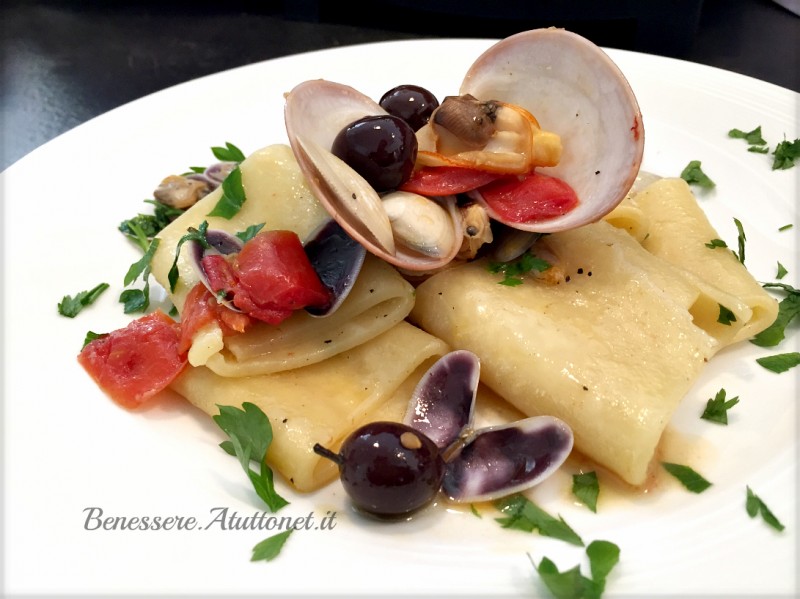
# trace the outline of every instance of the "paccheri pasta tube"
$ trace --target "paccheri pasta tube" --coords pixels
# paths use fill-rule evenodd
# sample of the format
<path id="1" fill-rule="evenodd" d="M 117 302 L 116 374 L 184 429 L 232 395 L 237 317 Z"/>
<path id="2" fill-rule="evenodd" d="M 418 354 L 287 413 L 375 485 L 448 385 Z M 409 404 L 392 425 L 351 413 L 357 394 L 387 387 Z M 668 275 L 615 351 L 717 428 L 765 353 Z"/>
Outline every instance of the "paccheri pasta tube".
<path id="1" fill-rule="evenodd" d="M 468 349 L 480 356 L 483 382 L 527 415 L 548 414 L 564 419 L 573 429 L 576 448 L 633 485 L 643 484 L 661 436 L 675 409 L 707 361 L 724 346 L 769 326 L 777 314 L 777 305 L 732 255 L 716 254 L 704 244 L 717 236 L 684 183 L 665 179 L 646 188 L 610 220 L 616 224 L 627 223 L 623 230 L 603 221 L 544 238 L 539 249 L 555 260 L 547 276 L 529 277 L 516 288 L 498 284 L 502 277 L 489 271 L 484 259 L 438 273 L 419 286 L 412 321 L 456 348 Z M 720 303 L 738 315 L 729 326 L 717 322 Z M 704 260 L 719 261 L 719 265 L 697 265 Z M 712 277 L 714 269 L 725 271 Z"/>
<path id="2" fill-rule="evenodd" d="M 217 324 L 196 334 L 189 355 L 191 364 L 172 385 L 173 389 L 211 416 L 218 414 L 218 404 L 240 406 L 244 401 L 256 404 L 269 416 L 275 436 L 267 459 L 297 490 L 310 491 L 332 480 L 336 474 L 334 465 L 313 452 L 315 442 L 335 447 L 360 423 L 380 417 L 400 418 L 414 386 L 426 368 L 449 349 L 442 341 L 403 321 L 413 306 L 414 289 L 390 266 L 368 255 L 355 286 L 341 307 L 328 317 L 315 318 L 300 310 L 279 325 L 258 322 L 243 333 L 223 337 Z M 255 224 L 265 223 L 264 229 L 290 229 L 303 239 L 328 217 L 305 185 L 289 148 L 278 144 L 254 153 L 239 165 L 247 198 L 241 210 L 230 220 L 208 216 L 222 193 L 219 189 L 200 201 L 159 234 L 161 242 L 152 262 L 154 277 L 169 290 L 168 275 L 179 241 L 189 227 L 197 228 L 204 219 L 211 229 L 220 229 L 233 234 Z M 200 281 L 184 250 L 179 260 L 179 279 L 171 298 L 180 311 L 190 289 Z"/>

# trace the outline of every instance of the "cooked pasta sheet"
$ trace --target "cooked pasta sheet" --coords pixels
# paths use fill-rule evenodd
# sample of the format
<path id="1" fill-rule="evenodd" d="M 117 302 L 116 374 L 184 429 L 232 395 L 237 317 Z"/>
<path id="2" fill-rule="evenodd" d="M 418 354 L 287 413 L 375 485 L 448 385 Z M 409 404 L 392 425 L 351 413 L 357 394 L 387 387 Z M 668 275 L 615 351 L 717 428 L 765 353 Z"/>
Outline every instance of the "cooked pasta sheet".
<path id="1" fill-rule="evenodd" d="M 750 338 L 771 324 L 777 316 L 778 304 L 750 274 L 731 250 L 724 248 L 709 249 L 706 244 L 719 237 L 692 193 L 687 183 L 680 178 L 665 178 L 651 184 L 632 197 L 629 205 L 643 214 L 647 232 L 641 243 L 647 251 L 681 269 L 686 277 L 701 290 L 704 299 L 695 306 L 693 314 L 698 324 L 725 345 Z M 735 314 L 736 321 L 728 325 L 717 323 L 721 305 Z"/>
<path id="2" fill-rule="evenodd" d="M 334 464 L 312 453 L 315 442 L 334 449 L 359 423 L 386 413 L 401 414 L 421 373 L 448 348 L 443 342 L 403 321 L 414 303 L 414 289 L 391 266 L 368 255 L 356 284 L 340 308 L 328 317 L 316 318 L 300 310 L 278 326 L 259 322 L 243 333 L 223 337 L 217 324 L 196 333 L 189 355 L 190 365 L 171 388 L 211 416 L 218 414 L 218 404 L 239 406 L 246 401 L 257 405 L 269 416 L 275 437 L 267 459 L 299 491 L 310 491 L 329 481 L 336 475 Z M 207 220 L 210 228 L 236 233 L 251 225 L 265 223 L 264 229 L 290 229 L 304 239 L 328 217 L 308 189 L 288 146 L 270 146 L 248 157 L 240 166 L 247 200 L 232 220 L 207 216 L 220 197 L 221 190 L 209 194 L 159 234 L 161 241 L 153 261 L 153 274 L 168 289 L 167 273 L 174 259 L 176 247 L 188 228 Z M 171 298 L 180 311 L 189 291 L 199 280 L 184 251 L 179 260 L 179 281 Z"/>
<path id="3" fill-rule="evenodd" d="M 311 491 L 333 480 L 337 474 L 336 466 L 329 460 L 316 455 L 312 449 L 316 442 L 335 450 L 349 433 L 359 424 L 382 419 L 401 420 L 415 386 L 426 369 L 447 350 L 447 346 L 440 340 L 407 323 L 400 323 L 369 341 L 312 365 L 276 373 L 242 377 L 219 376 L 206 367 L 189 368 L 173 383 L 172 388 L 193 404 L 211 416 L 218 414 L 217 404 L 241 406 L 244 401 L 256 404 L 268 415 L 273 428 L 274 438 L 268 453 L 268 462 L 299 491 Z"/>
<path id="4" fill-rule="evenodd" d="M 574 430 L 576 448 L 632 485 L 643 485 L 661 436 L 674 411 L 706 363 L 721 347 L 744 335 L 751 335 L 771 322 L 767 317 L 748 327 L 740 323 L 733 335 L 719 332 L 717 301 L 724 301 L 728 308 L 739 311 L 744 322 L 753 323 L 749 297 L 741 296 L 752 278 L 743 268 L 731 268 L 713 287 L 687 264 L 701 257 L 687 241 L 687 258 L 680 258 L 680 249 L 671 249 L 667 258 L 648 251 L 626 225 L 623 229 L 603 221 L 572 231 L 549 235 L 540 249 L 556 262 L 545 277 L 526 276 L 524 284 L 514 287 L 498 284 L 503 276 L 489 272 L 486 262 L 481 260 L 437 274 L 418 287 L 416 304 L 410 319 L 454 347 L 472 350 L 481 358 L 482 381 L 527 415 L 550 414 L 564 419 Z M 661 239 L 655 223 L 685 219 L 682 227 L 664 235 L 692 237 L 704 252 L 715 254 L 703 244 L 717 236 L 706 229 L 705 217 L 669 199 L 634 205 L 624 213 L 638 227 L 645 227 L 652 233 L 642 239 Z M 647 193 L 661 193 L 661 187 L 671 189 L 674 183 L 659 183 Z M 673 209 L 681 216 L 668 214 Z"/>

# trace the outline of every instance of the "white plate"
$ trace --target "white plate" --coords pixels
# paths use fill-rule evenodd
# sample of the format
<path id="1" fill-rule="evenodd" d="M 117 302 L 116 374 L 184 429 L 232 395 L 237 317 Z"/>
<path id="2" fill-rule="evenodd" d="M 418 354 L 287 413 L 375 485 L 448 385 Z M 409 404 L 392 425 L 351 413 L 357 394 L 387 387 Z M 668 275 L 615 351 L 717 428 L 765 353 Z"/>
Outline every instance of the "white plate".
<path id="1" fill-rule="evenodd" d="M 92 384 L 74 360 L 87 330 L 107 331 L 129 322 L 117 301 L 126 267 L 140 255 L 116 230 L 117 223 L 148 207 L 142 202 L 164 175 L 214 161 L 208 147 L 231 141 L 247 152 L 284 139 L 281 95 L 303 79 L 325 78 L 351 84 L 375 98 L 398 83 L 418 83 L 442 96 L 454 93 L 466 68 L 490 42 L 482 40 L 387 42 L 304 54 L 243 67 L 184 84 L 131 103 L 87 123 L 36 150 L 4 172 L 4 295 L 5 583 L 7 593 L 77 594 L 156 593 L 218 594 L 469 595 L 528 597 L 546 593 L 526 554 L 537 560 L 547 554 L 563 569 L 584 562 L 582 549 L 545 537 L 500 529 L 491 517 L 434 509 L 406 524 L 369 523 L 351 512 L 337 484 L 311 496 L 298 496 L 281 487 L 292 503 L 282 513 L 319 518 L 336 511 L 336 528 L 293 534 L 277 561 L 250 563 L 250 549 L 270 532 L 254 530 L 132 531 L 85 530 L 86 507 L 101 507 L 105 516 L 193 516 L 205 524 L 219 506 L 246 515 L 262 510 L 235 460 L 216 448 L 222 436 L 213 423 L 177 402 L 136 414 L 119 409 Z M 606 538 L 621 546 L 621 561 L 608 582 L 607 595 L 692 594 L 786 594 L 796 589 L 796 402 L 798 368 L 778 376 L 755 364 L 755 357 L 798 349 L 796 326 L 790 338 L 772 351 L 745 342 L 714 359 L 683 403 L 669 428 L 690 445 L 685 459 L 715 484 L 699 496 L 669 483 L 643 497 L 602 502 L 596 515 L 571 500 L 567 473 L 549 480 L 531 495 L 542 507 L 563 517 L 587 541 Z M 726 138 L 729 128 L 751 129 L 759 125 L 770 144 L 798 137 L 798 94 L 744 76 L 680 61 L 620 51 L 608 51 L 631 81 L 642 107 L 646 131 L 645 170 L 676 176 L 690 160 L 699 159 L 718 187 L 700 198 L 723 238 L 736 247 L 735 216 L 743 222 L 747 236 L 747 265 L 760 281 L 774 280 L 778 259 L 790 270 L 786 281 L 797 286 L 798 170 L 771 171 L 769 157 L 747 152 L 745 142 Z M 71 321 L 55 314 L 58 300 L 103 281 L 113 286 L 96 304 Z M 704 405 L 721 387 L 741 399 L 726 428 L 698 419 Z M 780 534 L 745 514 L 745 489 L 748 484 L 787 526 Z"/>

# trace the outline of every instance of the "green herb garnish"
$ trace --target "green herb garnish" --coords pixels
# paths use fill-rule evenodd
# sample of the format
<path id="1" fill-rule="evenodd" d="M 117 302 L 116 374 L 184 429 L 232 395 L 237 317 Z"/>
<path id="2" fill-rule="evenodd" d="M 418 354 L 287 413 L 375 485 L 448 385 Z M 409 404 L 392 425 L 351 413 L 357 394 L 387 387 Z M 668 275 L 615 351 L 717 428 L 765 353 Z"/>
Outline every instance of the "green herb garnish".
<path id="1" fill-rule="evenodd" d="M 520 493 L 497 501 L 494 506 L 507 516 L 495 519 L 502 527 L 529 532 L 536 530 L 543 536 L 552 537 L 579 546 L 583 546 L 583 541 L 565 521 L 560 516 L 556 519 L 534 504 Z"/>
<path id="2" fill-rule="evenodd" d="M 175 258 L 168 272 L 168 279 L 170 287 L 170 292 L 174 292 L 179 276 L 179 270 L 177 264 L 179 259 L 182 246 L 186 241 L 194 241 L 200 243 L 205 250 L 211 247 L 206 237 L 208 226 L 208 221 L 203 221 L 197 229 L 189 227 L 186 234 L 181 237 L 176 246 L 175 254 Z"/>
<path id="3" fill-rule="evenodd" d="M 780 261 L 777 261 L 777 266 L 776 279 L 780 280 L 781 279 L 788 274 L 788 270 L 782 265 Z"/>
<path id="4" fill-rule="evenodd" d="M 288 530 L 275 534 L 260 542 L 253 547 L 251 561 L 270 561 L 278 556 L 288 538 L 295 529 L 288 529 Z"/>
<path id="5" fill-rule="evenodd" d="M 742 223 L 737 219 L 733 218 L 735 224 L 738 232 L 738 239 L 737 237 L 739 251 L 737 257 L 741 264 L 745 265 L 745 246 L 746 238 Z"/>
<path id="6" fill-rule="evenodd" d="M 720 248 L 726 248 L 728 247 L 726 242 L 720 239 L 713 239 L 709 242 L 705 243 L 706 247 L 711 249 Z"/>
<path id="7" fill-rule="evenodd" d="M 219 414 L 212 418 L 231 439 L 220 444 L 221 448 L 230 454 L 236 456 L 258 495 L 273 513 L 277 511 L 289 503 L 274 490 L 272 469 L 266 463 L 266 454 L 273 437 L 272 428 L 268 418 L 260 408 L 253 403 L 244 402 L 241 409 L 233 406 L 218 405 Z M 251 459 L 260 463 L 260 469 L 257 473 L 249 467 Z"/>
<path id="8" fill-rule="evenodd" d="M 225 147 L 215 146 L 210 149 L 216 158 L 222 161 L 235 162 L 239 163 L 245 160 L 245 155 L 240 149 L 230 142 L 226 142 Z"/>
<path id="9" fill-rule="evenodd" d="M 58 313 L 69 318 L 73 318 L 85 308 L 93 303 L 110 285 L 106 283 L 101 283 L 92 289 L 87 291 L 82 291 L 73 296 L 64 296 L 57 306 Z"/>
<path id="10" fill-rule="evenodd" d="M 753 130 L 749 132 L 745 132 L 739 129 L 734 128 L 728 132 L 728 136 L 732 138 L 741 139 L 745 140 L 749 146 L 767 146 L 767 141 L 763 139 L 760 125 Z"/>
<path id="11" fill-rule="evenodd" d="M 218 216 L 226 219 L 230 219 L 239 212 L 246 200 L 246 196 L 244 188 L 242 184 L 242 177 L 240 168 L 237 165 L 223 181 L 221 186 L 223 194 L 211 212 L 207 216 Z"/>
<path id="12" fill-rule="evenodd" d="M 522 275 L 529 272 L 534 271 L 542 272 L 550 268 L 551 264 L 527 252 L 514 261 L 504 262 L 490 262 L 487 268 L 492 273 L 503 273 L 505 278 L 498 283 L 507 286 L 516 286 L 523 283 Z"/>
<path id="13" fill-rule="evenodd" d="M 778 143 L 773 153 L 774 158 L 772 166 L 772 170 L 783 170 L 795 166 L 795 162 L 800 156 L 800 137 L 791 142 L 785 140 Z"/>
<path id="14" fill-rule="evenodd" d="M 168 225 L 172 220 L 184 212 L 184 209 L 175 208 L 154 200 L 145 200 L 145 202 L 153 204 L 154 208 L 154 214 L 139 214 L 132 218 L 124 221 L 117 227 L 120 231 L 139 245 L 143 252 L 146 251 L 149 245 L 149 241 Z"/>
<path id="15" fill-rule="evenodd" d="M 746 499 L 746 510 L 749 516 L 753 518 L 760 514 L 764 522 L 773 528 L 779 531 L 784 530 L 784 526 L 775 516 L 762 500 L 756 495 L 753 492 L 749 486 L 746 487 L 747 494 Z"/>
<path id="16" fill-rule="evenodd" d="M 245 243 L 247 242 L 260 232 L 265 225 L 265 223 L 259 223 L 261 224 L 252 225 L 248 226 L 245 231 L 238 232 L 235 234 L 239 239 Z"/>
<path id="17" fill-rule="evenodd" d="M 729 309 L 721 304 L 718 304 L 719 308 L 719 312 L 717 322 L 721 324 L 729 326 L 737 320 L 734 313 Z"/>
<path id="18" fill-rule="evenodd" d="M 727 411 L 737 404 L 739 400 L 738 396 L 730 399 L 726 399 L 726 393 L 725 389 L 720 389 L 717 393 L 714 398 L 708 400 L 705 409 L 700 418 L 725 425 L 729 424 L 728 423 Z"/>
<path id="19" fill-rule="evenodd" d="M 777 373 L 781 373 L 799 365 L 800 365 L 800 352 L 791 352 L 787 353 L 779 354 L 756 359 L 756 362 L 768 370 Z"/>
<path id="20" fill-rule="evenodd" d="M 106 336 L 106 334 L 99 334 L 92 331 L 88 331 L 83 342 L 82 349 L 86 347 L 89 343 L 95 340 Z"/>
<path id="21" fill-rule="evenodd" d="M 770 347 L 778 345 L 785 337 L 785 333 L 786 329 L 794 318 L 800 314 L 800 291 L 789 285 L 782 283 L 764 283 L 762 287 L 781 289 L 787 293 L 787 296 L 779 302 L 778 310 L 778 314 L 775 321 L 771 325 L 761 332 L 750 339 L 751 343 L 763 347 Z"/>
<path id="22" fill-rule="evenodd" d="M 698 186 L 702 188 L 709 189 L 715 187 L 715 183 L 703 172 L 701 165 L 701 161 L 693 160 L 688 163 L 679 176 L 689 184 Z"/>
<path id="23" fill-rule="evenodd" d="M 149 276 L 151 272 L 151 261 L 153 256 L 159 245 L 160 240 L 156 238 L 151 240 L 147 249 L 142 257 L 136 262 L 131 265 L 124 278 L 124 285 L 127 286 L 134 282 L 141 275 L 144 282 L 144 288 L 140 290 L 138 289 L 126 289 L 120 295 L 119 301 L 124 304 L 124 313 L 128 314 L 138 312 L 145 312 L 149 307 Z"/>
<path id="24" fill-rule="evenodd" d="M 593 471 L 588 473 L 576 474 L 573 475 L 572 493 L 577 498 L 593 512 L 597 511 L 596 506 L 599 493 L 599 484 L 596 473 Z"/>
<path id="25" fill-rule="evenodd" d="M 538 566 L 529 558 L 544 583 L 556 599 L 599 599 L 604 591 L 608 575 L 619 562 L 620 548 L 610 541 L 599 540 L 591 542 L 586 549 L 590 564 L 591 578 L 582 576 L 579 565 L 560 573 L 557 567 L 547 556 L 543 558 Z"/>
<path id="26" fill-rule="evenodd" d="M 684 486 L 688 490 L 694 493 L 700 493 L 704 491 L 712 485 L 711 483 L 695 471 L 690 467 L 684 465 L 666 462 L 662 462 L 662 466 Z"/>
<path id="27" fill-rule="evenodd" d="M 778 231 L 781 232 L 792 229 L 793 228 L 793 224 L 789 223 L 778 228 Z"/>

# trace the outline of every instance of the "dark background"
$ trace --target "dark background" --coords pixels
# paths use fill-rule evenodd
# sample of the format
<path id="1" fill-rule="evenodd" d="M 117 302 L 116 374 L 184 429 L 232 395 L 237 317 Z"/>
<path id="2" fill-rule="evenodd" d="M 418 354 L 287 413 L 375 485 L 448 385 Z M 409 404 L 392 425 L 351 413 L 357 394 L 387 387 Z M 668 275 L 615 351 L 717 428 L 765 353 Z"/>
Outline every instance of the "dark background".
<path id="1" fill-rule="evenodd" d="M 222 70 L 290 54 L 338 46 L 399 39 L 460 37 L 499 38 L 527 29 L 549 25 L 566 27 L 591 39 L 599 45 L 674 57 L 726 69 L 800 92 L 800 17 L 771 0 L 502 0 L 454 0 L 444 1 L 386 0 L 366 4 L 324 0 L 268 1 L 244 0 L 133 2 L 48 1 L 32 2 L 6 0 L 0 8 L 2 27 L 2 88 L 0 92 L 3 140 L 0 171 L 52 138 L 112 108 L 173 85 Z"/>

